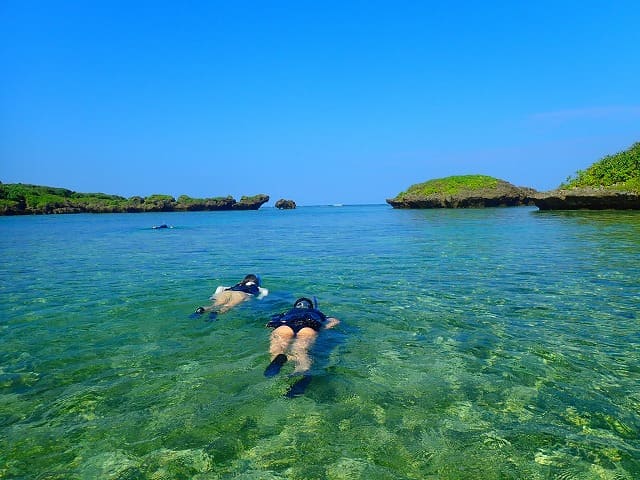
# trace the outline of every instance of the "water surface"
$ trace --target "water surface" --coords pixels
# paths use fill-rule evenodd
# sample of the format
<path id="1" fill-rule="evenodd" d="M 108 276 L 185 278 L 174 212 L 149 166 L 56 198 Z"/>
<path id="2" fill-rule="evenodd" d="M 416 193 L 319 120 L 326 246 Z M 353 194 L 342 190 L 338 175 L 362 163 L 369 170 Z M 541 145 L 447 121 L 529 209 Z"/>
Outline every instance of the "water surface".
<path id="1" fill-rule="evenodd" d="M 386 206 L 348 206 L 229 212 L 75 215 L 0 218 L 0 342 L 0 478 L 23 479 L 227 479 L 640 479 L 640 215 L 636 212 L 539 212 L 534 208 L 462 210 L 394 210 Z M 324 332 L 314 351 L 313 380 L 303 397 L 287 399 L 289 364 L 276 379 L 264 379 L 269 331 L 263 325 L 300 295 L 317 296 L 321 309 L 343 321 L 337 329 Z M 260 274 L 271 294 L 262 301 L 251 301 L 215 320 L 188 317 L 220 285 L 230 285 L 251 271 Z M 176 228 L 153 231 L 150 226 L 166 222 Z"/>

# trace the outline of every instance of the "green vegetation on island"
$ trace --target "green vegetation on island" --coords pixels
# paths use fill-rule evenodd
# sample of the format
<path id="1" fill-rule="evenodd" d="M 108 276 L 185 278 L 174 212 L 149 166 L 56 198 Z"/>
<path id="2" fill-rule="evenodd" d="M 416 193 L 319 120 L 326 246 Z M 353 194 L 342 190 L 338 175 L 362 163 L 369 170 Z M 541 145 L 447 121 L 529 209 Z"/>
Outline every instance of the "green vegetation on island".
<path id="1" fill-rule="evenodd" d="M 612 155 L 606 156 L 586 169 L 578 171 L 575 176 L 571 177 L 556 190 L 535 195 L 534 203 L 541 210 L 602 210 L 606 209 L 625 210 L 640 210 L 640 143 L 636 143 L 626 150 Z"/>
<path id="2" fill-rule="evenodd" d="M 535 193 L 533 189 L 517 187 L 503 180 L 484 175 L 462 175 L 430 180 L 422 183 L 412 185 L 405 191 L 400 193 L 395 198 L 386 200 L 393 208 L 458 208 L 481 207 L 515 206 L 529 204 L 531 195 Z"/>
<path id="3" fill-rule="evenodd" d="M 564 189 L 587 188 L 609 188 L 614 190 L 640 193 L 640 142 L 637 142 L 628 149 L 613 155 L 606 156 L 589 167 L 585 170 L 580 170 L 573 177 L 569 177 L 559 188 Z"/>
<path id="4" fill-rule="evenodd" d="M 410 186 L 406 191 L 399 194 L 396 198 L 401 199 L 416 195 L 417 196 L 442 195 L 459 195 L 467 192 L 471 192 L 488 189 L 495 189 L 498 185 L 499 180 L 491 176 L 481 175 L 461 175 L 431 180 Z"/>
<path id="5" fill-rule="evenodd" d="M 199 199 L 182 195 L 177 200 L 169 195 L 156 194 L 145 197 L 136 196 L 128 198 L 100 193 L 79 193 L 68 189 L 25 184 L 0 184 L 0 215 L 50 214 L 73 213 L 115 213 L 189 211 L 244 210 L 256 210 L 269 200 L 269 196 L 261 194 L 250 197 L 243 196 L 238 203 L 232 196 Z"/>

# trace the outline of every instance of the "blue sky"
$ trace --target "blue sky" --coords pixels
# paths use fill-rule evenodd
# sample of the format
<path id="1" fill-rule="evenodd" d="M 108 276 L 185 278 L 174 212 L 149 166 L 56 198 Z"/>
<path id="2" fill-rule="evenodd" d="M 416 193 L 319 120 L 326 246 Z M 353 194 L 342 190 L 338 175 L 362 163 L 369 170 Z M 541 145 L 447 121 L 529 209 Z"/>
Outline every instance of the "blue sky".
<path id="1" fill-rule="evenodd" d="M 640 1 L 441 2 L 396 0 L 392 1 L 57 1 L 3 0 L 0 6 L 0 182 L 29 183 L 127 196 L 160 193 L 201 197 L 268 193 L 271 205 L 279 198 L 293 199 L 300 205 L 381 203 L 415 183 L 451 175 L 481 173 L 540 190 L 554 189 L 571 174 L 640 140 Z"/>

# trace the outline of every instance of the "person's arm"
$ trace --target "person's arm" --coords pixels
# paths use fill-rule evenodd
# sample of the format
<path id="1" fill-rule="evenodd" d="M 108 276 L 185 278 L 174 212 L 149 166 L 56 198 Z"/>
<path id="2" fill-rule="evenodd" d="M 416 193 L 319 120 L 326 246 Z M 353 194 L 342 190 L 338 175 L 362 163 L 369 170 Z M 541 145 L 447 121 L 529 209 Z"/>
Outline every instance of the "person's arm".
<path id="1" fill-rule="evenodd" d="M 331 317 L 327 317 L 327 320 L 324 326 L 325 329 L 329 329 L 334 327 L 340 323 L 340 322 L 337 318 Z"/>

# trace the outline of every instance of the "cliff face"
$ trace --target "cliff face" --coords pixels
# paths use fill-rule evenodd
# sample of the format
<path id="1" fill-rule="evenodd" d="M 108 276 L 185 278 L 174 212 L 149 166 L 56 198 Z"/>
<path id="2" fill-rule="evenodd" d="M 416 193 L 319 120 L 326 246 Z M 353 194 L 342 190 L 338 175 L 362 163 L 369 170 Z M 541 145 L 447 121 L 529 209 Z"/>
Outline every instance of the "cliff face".
<path id="1" fill-rule="evenodd" d="M 385 200 L 394 208 L 471 208 L 519 206 L 532 204 L 532 196 L 536 193 L 534 189 L 517 187 L 503 180 L 481 175 L 469 175 L 467 176 L 455 176 L 432 180 L 419 184 L 414 185 L 394 198 Z"/>
<path id="2" fill-rule="evenodd" d="M 640 194 L 603 188 L 596 189 L 592 188 L 576 188 L 569 190 L 557 190 L 549 192 L 538 193 L 533 198 L 534 204 L 541 210 L 577 210 L 581 209 L 594 210 L 614 209 L 621 210 L 640 209 Z"/>

